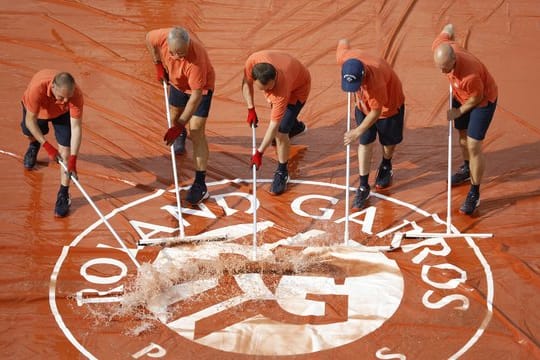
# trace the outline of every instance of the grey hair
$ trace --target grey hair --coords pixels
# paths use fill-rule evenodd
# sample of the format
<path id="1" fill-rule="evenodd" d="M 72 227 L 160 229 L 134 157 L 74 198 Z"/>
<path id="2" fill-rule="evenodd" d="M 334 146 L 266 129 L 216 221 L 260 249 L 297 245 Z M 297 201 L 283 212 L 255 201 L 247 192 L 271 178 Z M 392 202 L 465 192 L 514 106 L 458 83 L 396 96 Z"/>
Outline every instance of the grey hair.
<path id="1" fill-rule="evenodd" d="M 69 89 L 69 90 L 73 90 L 75 86 L 75 81 L 73 77 L 70 73 L 66 72 L 60 72 L 54 77 L 53 82 L 55 84 L 59 87 L 65 87 Z"/>
<path id="2" fill-rule="evenodd" d="M 186 29 L 176 26 L 178 27 L 173 27 L 170 31 L 167 38 L 168 42 L 177 43 L 175 42 L 188 43 L 190 38 L 188 33 Z"/>

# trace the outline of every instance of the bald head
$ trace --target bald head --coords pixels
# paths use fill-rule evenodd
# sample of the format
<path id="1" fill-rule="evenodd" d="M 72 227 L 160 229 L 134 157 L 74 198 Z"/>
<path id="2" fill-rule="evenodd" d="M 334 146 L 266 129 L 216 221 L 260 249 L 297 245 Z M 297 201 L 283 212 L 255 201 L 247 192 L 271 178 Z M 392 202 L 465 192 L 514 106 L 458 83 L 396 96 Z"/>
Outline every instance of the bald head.
<path id="1" fill-rule="evenodd" d="M 434 54 L 434 61 L 436 66 L 444 73 L 448 73 L 452 71 L 455 65 L 456 58 L 455 53 L 452 47 L 449 44 L 445 43 L 440 45 L 435 49 Z"/>
<path id="2" fill-rule="evenodd" d="M 187 56 L 188 48 L 190 39 L 189 34 L 185 28 L 179 27 L 175 27 L 170 30 L 168 35 L 167 40 L 169 51 L 173 57 L 180 58 Z"/>
<path id="3" fill-rule="evenodd" d="M 54 78 L 52 82 L 52 92 L 58 104 L 66 104 L 73 95 L 75 88 L 75 81 L 73 77 L 70 73 L 64 72 L 59 72 Z"/>
<path id="4" fill-rule="evenodd" d="M 64 87 L 72 91 L 74 89 L 75 85 L 75 81 L 73 77 L 70 73 L 66 72 L 61 72 L 57 74 L 56 74 L 53 80 L 53 83 L 59 87 L 64 88 Z"/>

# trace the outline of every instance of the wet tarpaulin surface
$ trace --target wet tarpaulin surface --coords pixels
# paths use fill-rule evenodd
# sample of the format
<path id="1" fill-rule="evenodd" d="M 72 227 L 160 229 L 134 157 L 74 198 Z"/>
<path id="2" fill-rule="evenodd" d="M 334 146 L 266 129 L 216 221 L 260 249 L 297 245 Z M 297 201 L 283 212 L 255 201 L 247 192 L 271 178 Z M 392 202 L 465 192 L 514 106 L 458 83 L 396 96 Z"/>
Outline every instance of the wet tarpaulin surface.
<path id="1" fill-rule="evenodd" d="M 1 192 L 1 318 L 0 352 L 3 358 L 163 358 L 238 359 L 261 358 L 524 359 L 539 358 L 539 261 L 538 238 L 540 124 L 536 105 L 540 48 L 538 44 L 540 7 L 536 1 L 74 1 L 2 1 L 0 16 L 0 64 L 2 119 L 5 128 L 0 136 Z M 226 241 L 137 248 L 138 239 L 178 235 L 170 154 L 162 139 L 166 126 L 163 92 L 143 41 L 148 30 L 182 24 L 205 43 L 218 76 L 207 131 L 211 152 L 207 176 L 211 198 L 200 207 L 182 206 L 187 236 L 221 230 L 235 235 Z M 369 208 L 345 220 L 345 148 L 342 141 L 347 119 L 347 98 L 340 88 L 335 49 L 340 38 L 348 38 L 353 46 L 387 58 L 402 80 L 406 98 L 406 131 L 393 160 L 394 182 L 390 188 L 369 198 Z M 456 211 L 468 192 L 467 185 L 452 189 L 452 232 L 494 234 L 494 238 L 405 239 L 398 251 L 381 253 L 370 251 L 389 244 L 397 230 L 445 231 L 448 126 L 445 117 L 448 82 L 432 63 L 431 42 L 446 23 L 454 23 L 457 40 L 484 62 L 499 85 L 499 104 L 484 144 L 487 163 L 479 211 L 475 217 L 462 216 Z M 244 61 L 250 53 L 263 49 L 287 50 L 308 66 L 312 76 L 312 92 L 301 114 L 310 131 L 294 140 L 289 167 L 292 180 L 286 193 L 276 198 L 267 192 L 277 161 L 274 149 L 269 149 L 257 174 L 258 229 L 255 248 L 252 234 L 251 131 L 245 122 L 246 109 L 240 89 Z M 80 182 L 118 235 L 119 242 L 73 184 L 71 216 L 58 220 L 53 215 L 60 170 L 40 151 L 35 171 L 25 171 L 21 161 L 28 145 L 20 130 L 22 93 L 34 73 L 47 67 L 72 72 L 85 95 L 82 144 L 78 164 Z M 182 193 L 193 181 L 192 146 L 188 139 L 187 154 L 176 158 Z M 261 122 L 256 134 L 260 140 L 268 122 L 269 107 L 259 92 L 255 100 Z M 356 150 L 351 155 L 351 190 L 358 185 Z M 454 134 L 454 169 L 462 161 Z M 371 171 L 372 182 L 381 156 L 376 148 Z M 347 223 L 353 242 L 343 238 Z M 52 132 L 46 138 L 54 143 Z"/>

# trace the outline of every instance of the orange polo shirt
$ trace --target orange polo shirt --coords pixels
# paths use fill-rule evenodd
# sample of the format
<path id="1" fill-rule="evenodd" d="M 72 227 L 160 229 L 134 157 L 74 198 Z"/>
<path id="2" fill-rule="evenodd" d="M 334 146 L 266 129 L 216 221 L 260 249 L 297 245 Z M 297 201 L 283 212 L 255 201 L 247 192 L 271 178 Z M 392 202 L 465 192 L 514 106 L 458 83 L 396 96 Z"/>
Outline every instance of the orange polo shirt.
<path id="1" fill-rule="evenodd" d="M 304 104 L 308 97 L 311 86 L 311 77 L 307 68 L 297 59 L 286 53 L 275 51 L 266 50 L 252 53 L 246 61 L 244 71 L 246 80 L 251 84 L 253 83 L 252 70 L 255 65 L 259 63 L 268 63 L 274 66 L 276 70 L 276 77 L 275 86 L 271 89 L 263 92 L 266 98 L 272 105 L 270 120 L 280 122 L 284 115 L 288 104 L 294 105 L 299 101 Z"/>
<path id="2" fill-rule="evenodd" d="M 190 34 L 190 41 L 186 58 L 175 59 L 169 52 L 169 48 L 167 42 L 167 36 L 172 28 L 165 28 L 150 31 L 148 35 L 148 39 L 151 45 L 159 49 L 161 61 L 169 76 L 170 83 L 178 89 L 186 93 L 191 93 L 191 90 L 203 90 L 204 95 L 210 90 L 214 90 L 215 86 L 215 73 L 206 50 L 200 41 Z"/>
<path id="3" fill-rule="evenodd" d="M 373 56 L 359 50 L 350 49 L 348 45 L 339 43 L 336 54 L 337 62 L 340 66 L 346 61 L 352 58 L 356 59 L 362 62 L 364 66 L 364 75 L 360 89 L 356 93 L 356 105 L 366 115 L 372 110 L 381 110 L 380 118 L 385 118 L 390 117 L 398 113 L 399 109 L 404 103 L 404 95 L 401 82 L 397 75 L 391 67 L 384 59 Z"/>
<path id="4" fill-rule="evenodd" d="M 485 107 L 488 102 L 494 102 L 498 96 L 498 88 L 492 76 L 482 62 L 454 41 L 450 39 L 450 35 L 445 32 L 441 32 L 432 44 L 433 52 L 440 44 L 447 43 L 453 48 L 456 56 L 456 63 L 453 70 L 446 75 L 452 87 L 454 97 L 462 104 L 466 102 L 471 96 L 480 96 L 484 100 L 477 106 Z"/>
<path id="5" fill-rule="evenodd" d="M 73 95 L 66 104 L 58 104 L 52 92 L 52 84 L 54 77 L 61 71 L 46 69 L 38 72 L 33 76 L 23 95 L 22 100 L 24 107 L 29 111 L 36 114 L 38 119 L 46 120 L 56 118 L 68 112 L 70 113 L 70 117 L 78 119 L 82 119 L 83 103 L 83 93 L 76 84 Z"/>

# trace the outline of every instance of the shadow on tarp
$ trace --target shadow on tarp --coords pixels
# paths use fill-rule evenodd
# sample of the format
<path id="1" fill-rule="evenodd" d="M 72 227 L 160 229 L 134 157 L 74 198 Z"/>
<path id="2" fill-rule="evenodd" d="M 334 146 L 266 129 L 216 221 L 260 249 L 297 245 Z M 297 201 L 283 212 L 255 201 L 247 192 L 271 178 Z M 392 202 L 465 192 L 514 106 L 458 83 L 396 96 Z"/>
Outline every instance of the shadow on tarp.
<path id="1" fill-rule="evenodd" d="M 438 125 L 433 127 L 405 129 L 403 142 L 397 146 L 393 161 L 394 167 L 394 182 L 389 191 L 394 192 L 411 190 L 438 182 L 446 183 L 447 171 L 447 126 Z M 318 181 L 344 177 L 346 172 L 345 148 L 342 143 L 343 130 L 338 124 L 316 128 L 310 128 L 306 134 L 291 141 L 293 151 L 289 166 L 290 175 L 297 179 L 306 179 Z M 112 197 L 120 198 L 142 192 L 152 192 L 158 189 L 172 188 L 173 180 L 170 157 L 163 154 L 146 157 L 123 158 L 115 155 L 91 155 L 81 154 L 80 159 L 108 168 L 126 172 L 150 174 L 155 177 L 155 181 L 137 185 L 120 191 L 94 196 L 94 201 Z M 517 145 L 508 149 L 485 152 L 486 166 L 483 184 L 511 181 L 526 181 L 540 179 L 540 158 L 531 156 L 540 146 L 539 142 L 529 144 Z M 207 176 L 208 181 L 239 178 L 251 178 L 250 156 L 251 152 L 251 136 L 217 137 L 208 136 L 211 147 Z M 187 153 L 176 157 L 180 184 L 184 187 L 192 182 L 194 175 L 191 140 L 187 140 Z M 271 178 L 277 164 L 275 150 L 269 148 L 265 155 L 262 168 L 257 173 L 258 178 Z M 350 184 L 355 187 L 358 183 L 358 165 L 356 146 L 351 146 Z M 381 155 L 381 149 L 377 139 L 371 164 L 370 183 L 374 182 Z M 461 154 L 457 141 L 457 132 L 453 133 L 453 168 L 457 168 L 462 161 Z M 490 202 L 483 202 L 483 209 L 489 208 Z M 236 151 L 226 151 L 233 146 Z M 446 185 L 440 192 L 446 191 Z M 84 186 L 84 176 L 81 181 Z M 498 206 L 496 201 L 492 206 Z"/>

